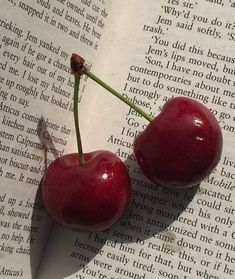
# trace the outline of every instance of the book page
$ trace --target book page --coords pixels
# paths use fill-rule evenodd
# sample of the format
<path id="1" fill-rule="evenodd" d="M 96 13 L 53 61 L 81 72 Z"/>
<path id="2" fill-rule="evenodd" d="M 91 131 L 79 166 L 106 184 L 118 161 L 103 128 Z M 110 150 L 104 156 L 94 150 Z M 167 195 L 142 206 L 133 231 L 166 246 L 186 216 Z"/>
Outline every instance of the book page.
<path id="1" fill-rule="evenodd" d="M 64 0 L 50 1 L 2 1 L 0 12 L 0 141 L 0 243 L 0 278 L 34 278 L 51 225 L 51 220 L 48 216 L 41 200 L 39 185 L 45 169 L 55 158 L 64 154 L 66 146 L 73 151 L 75 147 L 73 117 L 73 77 L 70 73 L 70 54 L 78 49 L 86 54 L 88 63 L 92 64 L 108 18 L 108 6 L 102 1 L 68 1 Z M 85 80 L 82 80 L 82 92 L 85 87 Z M 81 94 L 79 101 L 83 102 Z"/>
<path id="2" fill-rule="evenodd" d="M 234 151 L 235 127 L 234 97 L 235 91 L 234 65 L 235 61 L 234 50 L 235 39 L 234 26 L 234 1 L 196 1 L 164 0 L 154 1 L 115 1 L 111 15 L 113 21 L 109 31 L 105 34 L 104 39 L 108 44 L 100 49 L 100 62 L 92 65 L 91 71 L 101 78 L 152 115 L 157 115 L 166 101 L 174 96 L 186 96 L 197 100 L 208 107 L 218 119 L 223 133 L 224 147 L 220 163 L 210 176 L 197 187 L 191 189 L 176 191 L 152 183 L 142 175 L 133 154 L 133 141 L 135 136 L 147 126 L 148 122 L 89 79 L 83 105 L 89 105 L 93 107 L 92 125 L 81 128 L 86 152 L 98 149 L 109 149 L 122 158 L 130 172 L 133 191 L 130 207 L 124 218 L 111 228 L 100 233 L 72 232 L 57 225 L 53 227 L 38 279 L 87 278 L 133 278 L 137 279 L 162 278 L 187 279 L 192 278 L 234 278 L 234 237 L 234 177 L 235 155 Z"/>

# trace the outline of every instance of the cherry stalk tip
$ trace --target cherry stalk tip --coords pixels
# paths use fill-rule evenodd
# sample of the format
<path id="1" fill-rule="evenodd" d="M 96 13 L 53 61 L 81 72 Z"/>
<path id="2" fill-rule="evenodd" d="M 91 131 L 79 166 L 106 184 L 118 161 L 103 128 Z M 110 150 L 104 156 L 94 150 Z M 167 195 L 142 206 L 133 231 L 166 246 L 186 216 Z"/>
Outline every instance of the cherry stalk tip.
<path id="1" fill-rule="evenodd" d="M 80 76 L 84 74 L 85 70 L 85 64 L 84 66 L 85 61 L 82 57 L 77 54 L 73 53 L 70 60 L 71 73 L 75 75 L 79 75 Z"/>

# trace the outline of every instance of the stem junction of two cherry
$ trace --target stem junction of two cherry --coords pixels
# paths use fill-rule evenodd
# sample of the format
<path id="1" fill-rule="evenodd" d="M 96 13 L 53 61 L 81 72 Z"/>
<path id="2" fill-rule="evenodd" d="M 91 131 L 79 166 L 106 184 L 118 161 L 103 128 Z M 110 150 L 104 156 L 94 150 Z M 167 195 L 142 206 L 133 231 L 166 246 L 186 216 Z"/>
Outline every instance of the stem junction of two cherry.
<path id="1" fill-rule="evenodd" d="M 76 54 L 72 54 L 71 61 L 71 71 L 73 75 L 74 73 L 74 101 L 73 99 L 74 105 L 74 119 L 76 135 L 77 140 L 78 154 L 79 164 L 81 165 L 85 163 L 85 161 L 83 153 L 82 144 L 79 126 L 78 113 L 78 99 L 79 87 L 81 76 L 82 75 L 84 74 L 93 80 L 119 99 L 125 103 L 150 122 L 152 122 L 153 118 L 139 107 L 137 106 L 107 84 L 95 75 L 87 68 L 84 66 L 85 61 L 83 58 Z"/>

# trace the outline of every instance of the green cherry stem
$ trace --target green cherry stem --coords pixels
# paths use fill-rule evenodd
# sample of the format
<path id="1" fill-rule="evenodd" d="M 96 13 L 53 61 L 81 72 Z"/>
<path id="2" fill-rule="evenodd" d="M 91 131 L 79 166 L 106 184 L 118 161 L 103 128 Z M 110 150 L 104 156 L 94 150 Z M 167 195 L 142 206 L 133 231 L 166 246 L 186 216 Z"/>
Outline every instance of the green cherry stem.
<path id="1" fill-rule="evenodd" d="M 96 82 L 111 93 L 128 105 L 130 107 L 133 109 L 150 122 L 151 122 L 153 121 L 153 117 L 152 117 L 126 98 L 122 95 L 107 84 L 91 72 L 90 71 L 89 69 L 85 68 L 84 70 L 84 74 L 88 76 L 90 78 Z"/>
<path id="2" fill-rule="evenodd" d="M 73 99 L 74 105 L 74 111 L 73 109 L 74 115 L 74 119 L 76 135 L 77 140 L 78 156 L 79 164 L 81 165 L 85 163 L 82 146 L 82 144 L 80 132 L 79 126 L 78 111 L 78 98 L 80 79 L 80 75 L 74 75 L 75 79 L 74 86 L 74 101 Z"/>

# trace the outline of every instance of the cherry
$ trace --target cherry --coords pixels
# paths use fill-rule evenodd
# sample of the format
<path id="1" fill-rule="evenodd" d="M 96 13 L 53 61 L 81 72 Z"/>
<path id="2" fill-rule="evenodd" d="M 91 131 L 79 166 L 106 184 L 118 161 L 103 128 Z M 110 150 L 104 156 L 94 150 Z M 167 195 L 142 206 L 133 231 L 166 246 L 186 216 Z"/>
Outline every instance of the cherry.
<path id="1" fill-rule="evenodd" d="M 160 114 L 148 125 L 146 129 L 137 136 L 134 141 L 134 154 L 141 169 L 148 178 L 155 183 L 159 183 L 168 187 L 189 187 L 197 185 L 209 175 L 219 162 L 222 150 L 222 135 L 221 130 L 217 121 L 213 114 L 202 104 L 192 99 L 184 97 L 175 97 L 166 102 Z"/>
<path id="2" fill-rule="evenodd" d="M 97 151 L 84 154 L 85 164 L 79 164 L 78 153 L 68 154 L 56 159 L 48 168 L 43 179 L 42 188 L 42 194 L 45 205 L 49 213 L 57 222 L 66 227 L 75 230 L 95 231 L 99 230 L 103 230 L 114 224 L 124 213 L 129 204 L 131 193 L 131 185 L 129 176 L 126 168 L 124 164 L 117 156 L 110 152 L 106 151 Z"/>
<path id="3" fill-rule="evenodd" d="M 84 59 L 74 53 L 71 58 L 71 71 L 74 75 L 75 79 L 74 86 L 74 118 L 77 141 L 78 153 L 67 154 L 53 161 L 46 171 L 42 181 L 42 195 L 46 208 L 52 217 L 60 224 L 68 228 L 76 230 L 95 231 L 106 229 L 115 223 L 121 218 L 129 204 L 131 195 L 131 185 L 128 172 L 123 162 L 114 154 L 108 151 L 96 151 L 89 153 L 83 153 L 78 120 L 78 96 L 80 77 L 84 72 Z"/>

